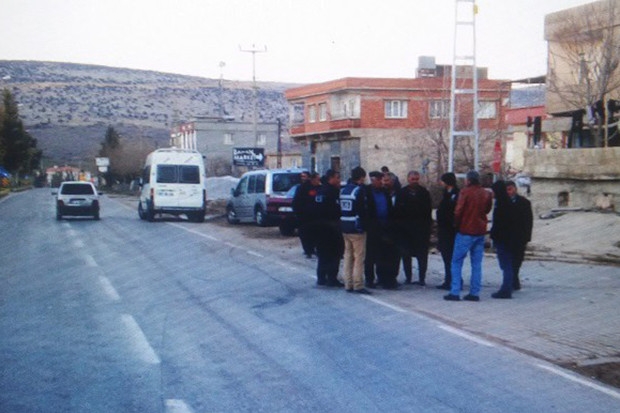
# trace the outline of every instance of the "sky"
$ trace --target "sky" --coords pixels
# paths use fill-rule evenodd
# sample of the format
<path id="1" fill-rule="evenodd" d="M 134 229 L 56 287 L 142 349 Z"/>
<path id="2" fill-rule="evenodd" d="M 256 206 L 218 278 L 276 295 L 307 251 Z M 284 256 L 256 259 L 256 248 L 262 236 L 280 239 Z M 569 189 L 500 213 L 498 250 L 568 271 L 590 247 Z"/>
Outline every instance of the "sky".
<path id="1" fill-rule="evenodd" d="M 437 64 L 453 64 L 456 4 L 454 0 L 1 0 L 0 8 L 0 60 L 32 60 L 91 64 L 233 80 L 253 80 L 298 83 L 316 83 L 346 77 L 414 77 L 419 56 L 434 56 Z M 588 0 L 477 0 L 478 12 L 476 19 L 476 66 L 487 67 L 492 79 L 518 79 L 546 74 L 547 55 L 544 37 L 544 18 L 545 14 L 592 2 Z M 473 47 L 460 41 L 474 36 L 461 25 L 457 53 Z M 458 13 L 460 19 L 468 19 L 460 7 Z"/>

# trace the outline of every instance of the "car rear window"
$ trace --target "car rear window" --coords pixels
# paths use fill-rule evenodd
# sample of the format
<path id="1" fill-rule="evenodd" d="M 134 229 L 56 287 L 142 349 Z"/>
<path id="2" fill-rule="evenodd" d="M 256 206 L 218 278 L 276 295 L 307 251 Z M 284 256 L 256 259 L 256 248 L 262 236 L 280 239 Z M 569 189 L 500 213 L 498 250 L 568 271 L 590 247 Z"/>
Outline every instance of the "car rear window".
<path id="1" fill-rule="evenodd" d="M 88 184 L 62 184 L 61 194 L 66 195 L 90 195 L 94 194 L 93 187 Z"/>
<path id="2" fill-rule="evenodd" d="M 200 184 L 200 176 L 199 167 L 195 165 L 157 165 L 157 183 L 172 183 L 195 184 Z"/>
<path id="3" fill-rule="evenodd" d="M 298 173 L 278 173 L 273 175 L 273 180 L 272 187 L 274 192 L 286 192 L 301 181 L 300 174 Z"/>

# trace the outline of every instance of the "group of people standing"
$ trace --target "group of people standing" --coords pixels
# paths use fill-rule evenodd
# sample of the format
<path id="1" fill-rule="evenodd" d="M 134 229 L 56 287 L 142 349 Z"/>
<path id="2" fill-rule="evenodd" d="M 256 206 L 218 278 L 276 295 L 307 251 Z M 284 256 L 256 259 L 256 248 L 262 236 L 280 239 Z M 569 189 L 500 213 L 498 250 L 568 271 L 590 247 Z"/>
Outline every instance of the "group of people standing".
<path id="1" fill-rule="evenodd" d="M 366 184 L 367 172 L 358 166 L 352 170 L 347 183 L 341 187 L 341 176 L 337 171 L 329 169 L 322 178 L 315 172 L 302 174 L 302 182 L 295 193 L 293 208 L 299 222 L 299 235 L 306 257 L 317 256 L 317 285 L 345 288 L 347 292 L 371 294 L 370 290 L 379 286 L 385 289 L 397 289 L 397 279 L 402 261 L 406 283 L 425 286 L 432 224 L 432 201 L 429 191 L 420 184 L 420 172 L 409 171 L 406 185 L 401 186 L 397 176 L 386 167 L 369 173 L 370 184 Z M 487 224 L 487 214 L 491 211 L 494 192 L 496 200 L 491 235 L 496 245 L 504 282 L 494 298 L 510 298 L 513 290 L 520 288 L 518 273 L 527 243 L 531 237 L 532 216 L 529 201 L 517 194 L 515 183 L 499 181 L 493 187 L 493 193 L 481 187 L 478 172 L 472 171 L 467 175 L 465 188 L 459 191 L 455 174 L 448 173 L 441 176 L 444 193 L 437 211 L 438 245 L 444 263 L 445 279 L 437 288 L 451 291 L 444 298 L 451 301 L 459 301 L 462 287 L 462 267 L 467 253 L 471 255 L 472 274 L 469 293 L 464 300 L 478 301 L 481 285 L 481 268 Z M 417 280 L 413 280 L 413 257 L 417 260 Z M 343 261 L 343 284 L 338 279 L 341 258 Z"/>

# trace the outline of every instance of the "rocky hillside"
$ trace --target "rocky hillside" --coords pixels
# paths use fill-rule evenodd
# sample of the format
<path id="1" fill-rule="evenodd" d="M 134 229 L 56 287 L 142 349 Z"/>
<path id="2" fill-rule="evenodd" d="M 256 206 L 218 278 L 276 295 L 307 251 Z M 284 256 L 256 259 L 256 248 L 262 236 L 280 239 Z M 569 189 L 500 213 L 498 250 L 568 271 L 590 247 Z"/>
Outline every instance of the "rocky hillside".
<path id="1" fill-rule="evenodd" d="M 253 94 L 251 82 L 223 80 L 220 88 L 219 80 L 156 72 L 79 64 L 26 61 L 0 61 L 0 88 L 8 88 L 14 95 L 19 105 L 20 114 L 29 132 L 38 140 L 38 145 L 51 163 L 69 163 L 92 159 L 98 150 L 106 129 L 110 125 L 117 129 L 125 139 L 147 142 L 155 146 L 167 146 L 171 126 L 177 122 L 190 120 L 197 115 L 219 115 L 220 103 L 224 114 L 251 122 L 253 113 Z M 288 117 L 287 105 L 283 94 L 284 90 L 295 85 L 280 83 L 259 83 L 258 102 L 259 121 L 274 121 L 278 118 L 286 121 Z"/>

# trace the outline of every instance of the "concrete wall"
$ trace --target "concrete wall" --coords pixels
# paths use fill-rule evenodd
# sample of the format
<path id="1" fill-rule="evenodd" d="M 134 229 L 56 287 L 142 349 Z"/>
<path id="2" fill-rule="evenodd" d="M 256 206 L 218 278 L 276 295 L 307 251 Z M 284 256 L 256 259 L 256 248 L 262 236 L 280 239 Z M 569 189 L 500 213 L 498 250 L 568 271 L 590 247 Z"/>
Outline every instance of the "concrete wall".
<path id="1" fill-rule="evenodd" d="M 538 212 L 544 212 L 552 208 L 563 207 L 618 210 L 620 206 L 620 147 L 606 148 L 567 149 L 557 150 L 528 150 L 524 151 L 525 165 L 525 170 L 532 178 L 532 191 L 531 198 L 534 209 Z"/>

